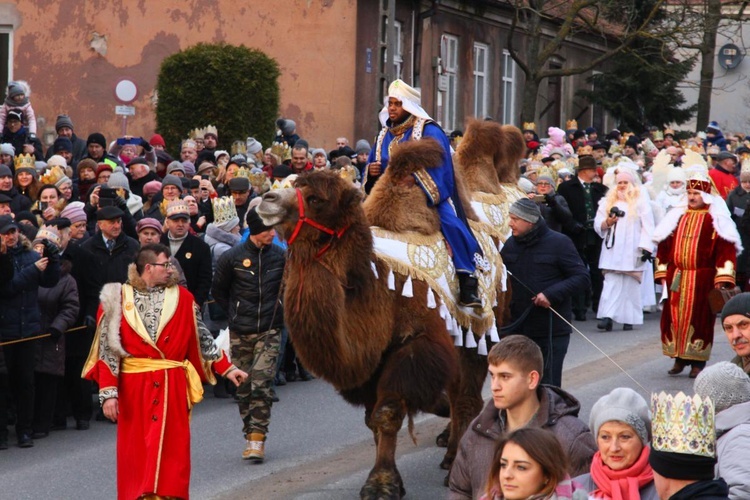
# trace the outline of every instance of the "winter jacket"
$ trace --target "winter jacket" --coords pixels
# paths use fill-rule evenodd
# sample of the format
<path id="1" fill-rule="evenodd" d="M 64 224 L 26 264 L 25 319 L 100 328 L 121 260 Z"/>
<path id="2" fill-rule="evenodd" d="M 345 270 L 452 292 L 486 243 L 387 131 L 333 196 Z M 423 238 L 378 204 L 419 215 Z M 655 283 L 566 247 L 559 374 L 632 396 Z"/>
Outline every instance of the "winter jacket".
<path id="1" fill-rule="evenodd" d="M 519 320 L 530 306 L 531 309 L 524 321 L 512 331 L 533 338 L 546 338 L 551 334 L 555 336 L 570 335 L 571 327 L 547 308 L 534 306 L 531 301 L 535 293 L 543 293 L 550 302 L 552 307 L 570 322 L 572 318 L 572 297 L 590 287 L 589 274 L 579 254 L 569 237 L 549 229 L 541 218 L 535 228 L 520 238 L 511 235 L 501 252 L 503 261 L 511 275 L 510 279 L 513 292 L 510 305 L 511 321 Z"/>
<path id="2" fill-rule="evenodd" d="M 470 424 L 460 441 L 458 451 L 449 476 L 449 500 L 477 498 L 484 490 L 486 478 L 490 468 L 496 444 L 506 431 L 504 413 L 495 408 L 491 399 L 483 410 Z M 571 395 L 557 387 L 543 385 L 537 389 L 540 405 L 539 409 L 527 426 L 548 429 L 556 435 L 567 455 L 571 476 L 576 476 L 589 471 L 592 458 L 597 449 L 595 439 L 584 422 L 577 418 L 581 404 Z"/>
<path id="3" fill-rule="evenodd" d="M 88 154 L 86 141 L 76 136 L 75 132 L 70 139 L 73 146 L 72 150 L 73 158 L 71 165 L 74 169 L 82 158 Z M 47 150 L 45 156 L 45 161 L 55 154 L 53 144 Z"/>
<path id="4" fill-rule="evenodd" d="M 568 232 L 575 230 L 575 222 L 567 202 L 561 195 L 552 192 L 545 196 L 546 201 L 537 203 L 548 227 L 554 231 L 559 232 L 567 231 Z"/>
<path id="5" fill-rule="evenodd" d="M 715 425 L 718 438 L 717 443 L 717 457 L 716 476 L 724 479 L 729 487 L 729 498 L 735 500 L 746 500 L 750 498 L 750 401 L 729 407 L 715 415 Z"/>
<path id="6" fill-rule="evenodd" d="M 215 272 L 219 258 L 228 250 L 240 243 L 240 238 L 239 234 L 233 234 L 219 228 L 214 224 L 209 224 L 206 228 L 206 232 L 203 240 L 209 245 L 211 251 L 212 261 L 212 268 Z"/>
<path id="7" fill-rule="evenodd" d="M 283 326 L 283 310 L 280 291 L 286 257 L 285 252 L 275 245 L 269 245 L 259 249 L 249 238 L 244 243 L 225 252 L 218 261 L 211 291 L 213 297 L 221 308 L 227 313 L 230 330 L 239 334 L 259 333 Z"/>
<path id="8" fill-rule="evenodd" d="M 558 186 L 557 193 L 565 198 L 567 202 L 574 219 L 577 223 L 569 230 L 565 232 L 573 241 L 577 249 L 582 249 L 590 245 L 601 246 L 601 240 L 593 230 L 593 219 L 600 200 L 606 195 L 607 187 L 600 183 L 596 182 L 589 183 L 593 206 L 593 212 L 591 220 L 587 218 L 584 187 L 580 179 L 576 177 L 562 183 Z"/>
<path id="9" fill-rule="evenodd" d="M 652 481 L 640 489 L 639 492 L 641 500 L 659 500 L 659 496 L 654 482 Z M 590 473 L 588 473 L 574 478 L 573 481 L 579 483 L 586 491 L 590 493 L 598 489 L 598 488 L 592 478 Z"/>
<path id="10" fill-rule="evenodd" d="M 713 480 L 705 480 L 692 483 L 680 490 L 669 498 L 669 500 L 724 500 L 728 499 L 728 488 L 726 482 L 722 479 L 715 479 Z"/>
<path id="11" fill-rule="evenodd" d="M 34 156 L 36 160 L 41 161 L 43 158 L 43 154 L 42 145 L 39 139 L 35 137 L 31 138 L 27 127 L 23 126 L 14 134 L 6 126 L 3 130 L 2 136 L 0 138 L 0 142 L 12 144 L 17 155 L 22 154 L 24 144 L 32 144 L 34 148 Z M 15 173 L 12 165 L 11 170 Z"/>
<path id="12" fill-rule="evenodd" d="M 138 179 L 133 180 L 130 173 L 127 174 L 127 176 L 131 193 L 138 195 L 142 199 L 144 198 L 143 193 L 143 188 L 145 184 L 154 180 L 161 180 L 157 174 L 153 171 L 149 171 L 145 176 Z"/>
<path id="13" fill-rule="evenodd" d="M 41 313 L 38 303 L 38 291 L 40 286 L 51 287 L 55 286 L 60 278 L 60 256 L 50 257 L 48 265 L 45 271 L 40 271 L 34 263 L 42 257 L 31 249 L 31 243 L 23 236 L 19 234 L 19 241 L 17 245 L 7 250 L 13 259 L 14 275 L 11 280 L 0 283 L 0 340 L 11 340 L 38 335 L 42 330 Z"/>
<path id="14" fill-rule="evenodd" d="M 188 290 L 193 294 L 196 304 L 201 308 L 208 297 L 211 288 L 212 278 L 212 267 L 210 249 L 208 245 L 200 238 L 191 234 L 187 234 L 178 251 L 172 255 L 180 264 L 183 270 L 187 285 Z M 170 246 L 169 235 L 164 233 L 161 239 L 161 243 L 168 247 Z"/>
<path id="15" fill-rule="evenodd" d="M 747 209 L 747 205 L 750 200 L 750 194 L 739 185 L 728 196 L 726 202 L 732 219 L 735 223 L 741 238 L 743 248 L 750 249 L 750 233 L 745 225 L 743 225 L 743 220 L 749 220 L 745 216 Z M 750 263 L 747 256 L 750 252 L 744 251 L 737 258 L 737 269 L 738 273 L 747 274 Z"/>
<path id="16" fill-rule="evenodd" d="M 72 265 L 69 260 L 63 260 L 61 265 L 62 269 L 60 281 L 52 288 L 41 287 L 38 294 L 39 306 L 42 313 L 42 333 L 50 333 L 49 329 L 53 328 L 63 334 L 56 341 L 48 337 L 37 340 L 36 347 L 35 371 L 63 377 L 65 369 L 65 331 L 74 326 L 79 313 L 79 301 L 76 283 L 70 273 Z"/>
<path id="17" fill-rule="evenodd" d="M 12 213 L 17 214 L 22 211 L 29 211 L 32 206 L 32 201 L 28 197 L 21 194 L 15 186 L 8 190 L 4 191 L 0 190 L 0 194 L 6 195 L 12 199 L 9 205 Z"/>

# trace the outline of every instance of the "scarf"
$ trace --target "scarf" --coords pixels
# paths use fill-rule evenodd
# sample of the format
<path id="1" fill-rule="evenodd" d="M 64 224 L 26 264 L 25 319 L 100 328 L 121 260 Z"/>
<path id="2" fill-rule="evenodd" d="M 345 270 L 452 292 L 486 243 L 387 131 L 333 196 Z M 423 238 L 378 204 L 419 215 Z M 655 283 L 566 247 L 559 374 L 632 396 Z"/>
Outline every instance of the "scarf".
<path id="1" fill-rule="evenodd" d="M 640 500 L 639 489 L 653 481 L 653 472 L 648 460 L 650 450 L 649 446 L 644 446 L 639 458 L 627 469 L 615 471 L 606 466 L 602 461 L 601 454 L 598 450 L 593 458 L 591 468 L 591 476 L 598 489 L 592 492 L 591 496 L 598 499 L 627 500 Z"/>
<path id="2" fill-rule="evenodd" d="M 535 244 L 539 239 L 544 231 L 547 227 L 545 222 L 543 218 L 540 218 L 528 232 L 522 235 L 515 237 L 516 242 L 520 245 L 525 246 L 529 246 Z"/>

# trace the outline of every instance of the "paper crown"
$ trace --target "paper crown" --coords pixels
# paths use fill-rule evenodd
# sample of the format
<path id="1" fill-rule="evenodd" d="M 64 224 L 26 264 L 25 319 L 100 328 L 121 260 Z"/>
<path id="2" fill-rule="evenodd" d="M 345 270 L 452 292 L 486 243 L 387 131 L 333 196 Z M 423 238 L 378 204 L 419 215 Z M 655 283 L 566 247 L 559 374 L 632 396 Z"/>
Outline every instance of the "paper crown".
<path id="1" fill-rule="evenodd" d="M 42 184 L 56 185 L 56 183 L 66 176 L 64 170 L 59 166 L 54 166 L 46 171 L 41 177 Z"/>
<path id="2" fill-rule="evenodd" d="M 233 199 L 230 197 L 221 197 L 212 199 L 212 203 L 214 219 L 214 224 L 222 224 L 231 220 L 234 218 L 238 217 L 235 205 Z"/>
<path id="3" fill-rule="evenodd" d="M 262 171 L 256 172 L 251 171 L 247 176 L 256 193 L 263 194 L 271 189 L 271 185 L 269 177 Z"/>
<path id="4" fill-rule="evenodd" d="M 559 168 L 556 170 L 554 167 L 557 162 L 553 162 L 552 167 L 543 166 L 538 168 L 537 172 L 538 176 L 537 178 L 546 177 L 553 179 L 553 188 L 554 186 L 554 182 L 557 178 L 557 171 L 558 170 L 565 167 L 563 163 L 559 162 L 560 163 Z"/>
<path id="5" fill-rule="evenodd" d="M 20 168 L 30 168 L 35 169 L 35 159 L 33 155 L 29 154 L 22 154 L 15 157 L 14 161 L 14 165 L 16 170 Z"/>
<path id="6" fill-rule="evenodd" d="M 523 131 L 529 131 L 536 132 L 536 124 L 533 122 L 524 122 L 523 125 Z"/>
<path id="7" fill-rule="evenodd" d="M 237 140 L 232 143 L 230 150 L 232 156 L 239 154 L 241 154 L 245 155 L 247 151 L 246 143 L 243 141 Z"/>
<path id="8" fill-rule="evenodd" d="M 339 174 L 342 178 L 351 182 L 356 182 L 357 178 L 357 174 L 356 167 L 349 165 L 345 165 L 339 170 Z"/>
<path id="9" fill-rule="evenodd" d="M 189 131 L 188 136 L 189 139 L 197 140 L 198 139 L 203 140 L 204 136 L 204 129 L 200 128 L 196 128 Z"/>
<path id="10" fill-rule="evenodd" d="M 250 169 L 249 169 L 245 167 L 240 167 L 234 174 L 234 178 L 240 177 L 244 177 L 245 178 L 250 179 Z"/>
<path id="11" fill-rule="evenodd" d="M 271 146 L 271 153 L 277 155 L 281 160 L 283 162 L 291 159 L 291 147 L 285 142 L 273 142 Z"/>
<path id="12" fill-rule="evenodd" d="M 46 239 L 58 246 L 60 245 L 61 241 L 60 236 L 58 231 L 55 227 L 47 226 L 42 226 L 37 233 L 34 239 L 34 242 L 41 241 L 44 239 Z"/>
<path id="13" fill-rule="evenodd" d="M 669 128 L 666 128 L 663 133 L 664 137 L 671 135 L 673 138 L 675 134 L 675 133 L 673 129 Z"/>
<path id="14" fill-rule="evenodd" d="M 654 141 L 663 141 L 664 139 L 664 133 L 661 131 L 657 131 L 659 130 L 655 131 L 654 131 L 652 135 Z"/>
<path id="15" fill-rule="evenodd" d="M 189 218 L 189 211 L 187 203 L 183 200 L 179 199 L 168 203 L 166 209 L 166 217 L 171 218 L 177 216 L 184 216 Z"/>
<path id="16" fill-rule="evenodd" d="M 652 448 L 661 452 L 679 453 L 714 458 L 716 438 L 714 419 L 714 406 L 710 398 L 703 399 L 698 395 L 690 397 L 681 392 L 674 396 L 664 392 L 651 395 L 652 431 Z"/>
<path id="17" fill-rule="evenodd" d="M 578 124 L 576 119 L 571 119 L 566 122 L 566 130 L 569 130 L 578 129 Z"/>
<path id="18" fill-rule="evenodd" d="M 212 125 L 207 125 L 203 130 L 203 134 L 202 138 L 206 136 L 207 135 L 212 135 L 218 138 L 218 131 L 216 126 Z"/>
<path id="19" fill-rule="evenodd" d="M 297 174 L 292 174 L 280 180 L 275 180 L 272 185 L 272 189 L 282 189 L 289 188 L 293 187 L 294 182 L 298 176 Z"/>
<path id="20" fill-rule="evenodd" d="M 593 150 L 592 146 L 587 145 L 582 147 L 578 148 L 577 152 L 578 156 L 592 156 L 593 154 Z"/>
<path id="21" fill-rule="evenodd" d="M 181 149 L 183 149 L 187 147 L 192 148 L 197 148 L 197 143 L 192 138 L 186 140 L 182 142 Z"/>
<path id="22" fill-rule="evenodd" d="M 622 149 L 620 145 L 614 144 L 612 144 L 609 149 L 608 152 L 609 156 L 622 153 Z"/>

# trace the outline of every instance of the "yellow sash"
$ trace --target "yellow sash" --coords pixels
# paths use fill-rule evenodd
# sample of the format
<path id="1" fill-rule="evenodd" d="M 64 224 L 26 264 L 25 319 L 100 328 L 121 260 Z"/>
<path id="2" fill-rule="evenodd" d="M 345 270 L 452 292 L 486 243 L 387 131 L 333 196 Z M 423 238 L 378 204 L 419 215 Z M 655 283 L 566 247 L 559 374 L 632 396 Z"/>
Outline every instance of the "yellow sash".
<path id="1" fill-rule="evenodd" d="M 164 359 L 137 358 L 133 357 L 126 357 L 121 360 L 121 373 L 139 373 L 150 372 L 160 370 L 165 370 L 182 367 L 185 371 L 187 382 L 187 388 L 188 408 L 191 409 L 196 404 L 202 401 L 204 392 L 199 374 L 193 365 L 187 359 L 182 362 Z"/>

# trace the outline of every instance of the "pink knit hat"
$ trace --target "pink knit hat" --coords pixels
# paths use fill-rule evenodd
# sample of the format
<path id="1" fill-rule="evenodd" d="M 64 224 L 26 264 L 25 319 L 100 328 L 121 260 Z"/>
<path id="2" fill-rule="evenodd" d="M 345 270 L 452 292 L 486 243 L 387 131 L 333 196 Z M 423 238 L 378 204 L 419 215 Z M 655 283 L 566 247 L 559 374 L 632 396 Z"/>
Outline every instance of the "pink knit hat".
<path id="1" fill-rule="evenodd" d="M 71 202 L 60 212 L 59 217 L 68 219 L 72 223 L 86 221 L 87 217 L 84 208 L 85 204 L 83 202 L 75 201 L 76 202 Z"/>
<path id="2" fill-rule="evenodd" d="M 162 183 L 158 180 L 154 180 L 147 183 L 143 186 L 143 195 L 146 196 L 153 195 L 159 192 L 162 187 Z"/>

